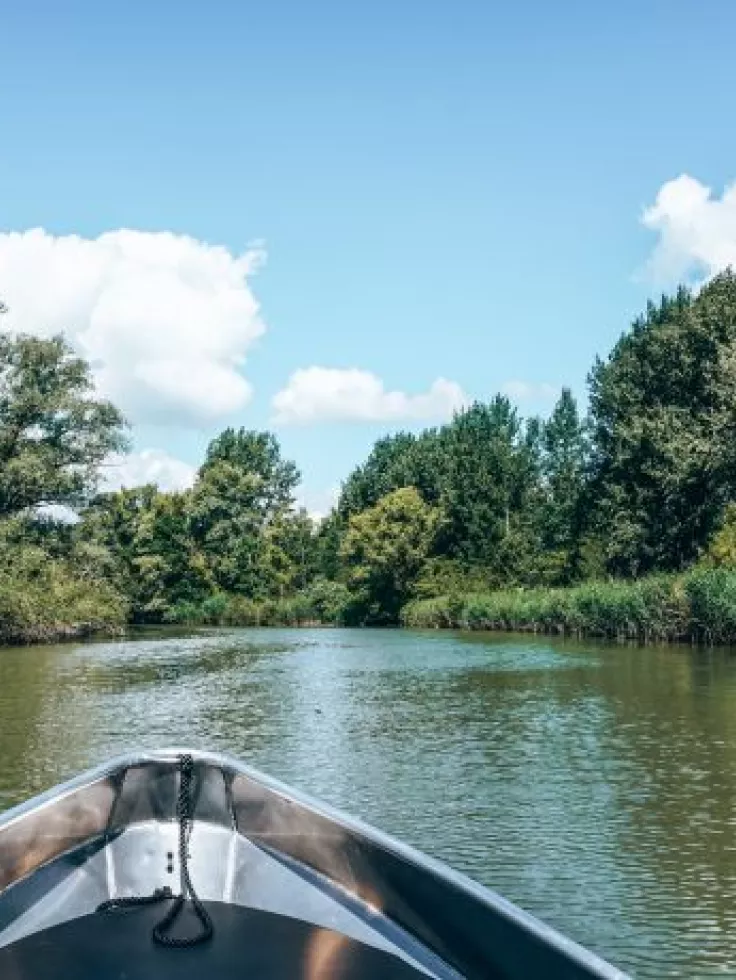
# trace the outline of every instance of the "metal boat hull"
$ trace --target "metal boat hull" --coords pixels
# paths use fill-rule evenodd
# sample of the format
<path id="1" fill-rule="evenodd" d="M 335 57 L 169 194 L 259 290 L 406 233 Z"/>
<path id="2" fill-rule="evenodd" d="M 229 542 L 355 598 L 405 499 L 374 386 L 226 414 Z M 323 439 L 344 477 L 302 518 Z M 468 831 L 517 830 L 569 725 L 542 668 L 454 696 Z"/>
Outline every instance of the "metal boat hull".
<path id="1" fill-rule="evenodd" d="M 69 975 L 62 956 L 89 939 L 89 976 L 148 977 L 189 976 L 183 964 L 214 980 L 227 976 L 357 977 L 375 975 L 411 976 L 562 980 L 623 979 L 625 975 L 487 889 L 381 833 L 308 798 L 226 756 L 194 752 L 193 828 L 189 845 L 189 871 L 199 897 L 216 913 L 215 934 L 207 950 L 157 950 L 151 960 L 150 910 L 116 913 L 120 918 L 102 920 L 96 908 L 110 898 L 147 895 L 168 884 L 176 891 L 179 878 L 176 811 L 180 750 L 168 750 L 118 758 L 0 816 L 0 975 L 22 980 Z M 101 929 L 112 933 L 103 943 Z"/>

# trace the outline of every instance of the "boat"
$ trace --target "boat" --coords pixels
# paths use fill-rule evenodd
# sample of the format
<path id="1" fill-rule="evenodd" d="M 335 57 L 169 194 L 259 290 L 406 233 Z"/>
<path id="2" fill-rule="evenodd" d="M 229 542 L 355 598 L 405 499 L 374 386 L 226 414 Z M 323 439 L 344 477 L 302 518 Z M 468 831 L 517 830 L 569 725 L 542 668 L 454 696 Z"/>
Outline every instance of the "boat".
<path id="1" fill-rule="evenodd" d="M 415 850 L 224 755 L 181 749 L 171 749 L 119 757 L 0 815 L 0 977 L 4 980 L 246 980 L 335 978 L 341 980 L 444 978 L 579 980 L 623 980 L 625 974 L 488 889 Z"/>

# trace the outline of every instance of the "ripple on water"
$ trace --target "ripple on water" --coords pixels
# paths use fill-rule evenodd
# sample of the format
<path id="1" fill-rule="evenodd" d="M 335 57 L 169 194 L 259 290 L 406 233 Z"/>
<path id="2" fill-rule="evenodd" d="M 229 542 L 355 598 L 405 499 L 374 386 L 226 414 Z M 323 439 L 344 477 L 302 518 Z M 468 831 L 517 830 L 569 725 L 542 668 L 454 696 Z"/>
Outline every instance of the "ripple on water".
<path id="1" fill-rule="evenodd" d="M 209 630 L 192 635 L 159 632 L 120 642 L 0 651 L 0 807 L 7 806 L 91 764 L 137 745 L 191 744 L 228 751 L 403 838 L 477 878 L 641 978 L 736 976 L 736 660 L 730 653 L 553 642 L 532 638 L 384 631 Z"/>

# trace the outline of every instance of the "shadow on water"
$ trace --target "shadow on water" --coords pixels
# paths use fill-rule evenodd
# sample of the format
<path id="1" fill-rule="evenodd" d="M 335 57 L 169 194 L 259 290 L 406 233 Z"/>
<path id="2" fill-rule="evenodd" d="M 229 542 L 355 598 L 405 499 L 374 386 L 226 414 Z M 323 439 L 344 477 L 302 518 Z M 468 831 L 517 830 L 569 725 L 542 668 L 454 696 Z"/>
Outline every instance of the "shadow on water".
<path id="1" fill-rule="evenodd" d="M 172 640 L 160 639 L 139 644 L 135 658 L 131 659 L 127 645 L 121 644 L 111 649 L 110 655 L 84 661 L 82 666 L 74 665 L 72 669 L 81 681 L 97 690 L 121 693 L 135 687 L 175 685 L 186 683 L 189 678 L 203 678 L 237 671 L 241 678 L 256 665 L 259 658 L 288 652 L 289 648 L 283 644 L 261 645 L 244 643 L 241 638 L 202 635 L 195 638 L 190 636 Z"/>
<path id="2" fill-rule="evenodd" d="M 222 749 L 353 812 L 473 875 L 642 978 L 736 976 L 732 938 L 736 927 L 736 657 L 732 651 L 620 646 L 519 636 L 381 631 L 212 630 L 147 632 L 122 642 L 0 651 L 0 808 L 110 755 L 138 745 L 189 744 Z"/>

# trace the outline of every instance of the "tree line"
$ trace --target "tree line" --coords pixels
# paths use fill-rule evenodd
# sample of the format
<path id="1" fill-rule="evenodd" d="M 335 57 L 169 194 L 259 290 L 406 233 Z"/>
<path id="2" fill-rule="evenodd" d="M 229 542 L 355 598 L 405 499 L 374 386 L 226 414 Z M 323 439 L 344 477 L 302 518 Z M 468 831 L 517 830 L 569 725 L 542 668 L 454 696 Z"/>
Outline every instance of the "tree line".
<path id="1" fill-rule="evenodd" d="M 503 394 L 467 407 L 445 425 L 417 433 L 401 432 L 378 439 L 366 461 L 347 476 L 333 512 L 318 524 L 294 505 L 300 474 L 271 433 L 229 428 L 211 441 L 191 489 L 169 494 L 152 485 L 101 493 L 99 489 L 106 459 L 127 449 L 126 423 L 116 407 L 95 395 L 89 366 L 59 337 L 50 340 L 0 334 L 0 636 L 44 635 L 32 623 L 76 618 L 90 627 L 121 622 L 319 622 L 386 625 L 400 622 L 403 610 L 444 597 L 580 587 L 580 583 L 636 581 L 698 567 L 736 565 L 736 275 L 728 269 L 695 294 L 684 288 L 649 305 L 604 359 L 596 359 L 588 376 L 589 403 L 583 411 L 569 389 L 563 389 L 548 418 L 524 418 Z M 58 507 L 72 508 L 78 520 L 59 520 Z"/>

